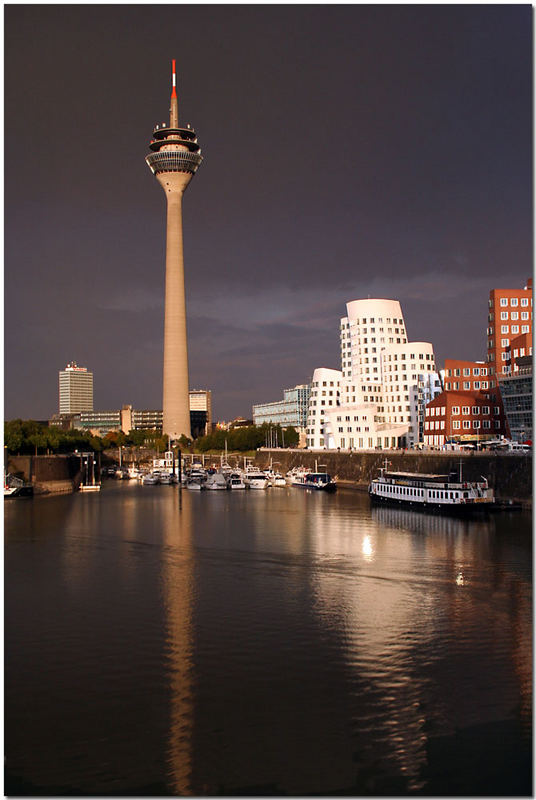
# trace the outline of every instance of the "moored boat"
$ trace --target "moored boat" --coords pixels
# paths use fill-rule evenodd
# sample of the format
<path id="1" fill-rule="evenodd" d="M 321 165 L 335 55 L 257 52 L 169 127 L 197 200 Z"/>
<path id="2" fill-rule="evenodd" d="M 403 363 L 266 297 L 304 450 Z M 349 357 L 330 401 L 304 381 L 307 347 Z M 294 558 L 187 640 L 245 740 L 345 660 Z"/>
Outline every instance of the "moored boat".
<path id="1" fill-rule="evenodd" d="M 229 475 L 228 479 L 228 485 L 229 489 L 234 490 L 243 489 L 247 488 L 243 480 L 242 474 L 239 472 L 233 472 Z"/>
<path id="2" fill-rule="evenodd" d="M 460 472 L 458 477 L 455 473 L 443 474 L 430 474 L 389 471 L 385 468 L 381 468 L 379 477 L 372 480 L 369 486 L 369 495 L 372 502 L 446 512 L 482 510 L 491 509 L 494 505 L 494 492 L 489 487 L 487 479 L 483 475 L 481 481 L 464 481 Z"/>
<path id="3" fill-rule="evenodd" d="M 310 473 L 310 469 L 304 467 L 298 466 L 299 467 L 294 467 L 286 473 L 285 480 L 287 485 L 292 485 L 296 479 L 304 476 Z"/>
<path id="4" fill-rule="evenodd" d="M 268 477 L 265 473 L 260 471 L 254 470 L 250 470 L 245 473 L 244 478 L 244 482 L 247 488 L 252 489 L 265 489 L 269 486 Z"/>
<path id="5" fill-rule="evenodd" d="M 320 491 L 332 492 L 336 491 L 337 485 L 334 479 L 326 472 L 308 472 L 310 473 L 299 474 L 293 479 L 292 486 L 302 488 Z"/>
<path id="6" fill-rule="evenodd" d="M 187 489 L 194 490 L 198 490 L 205 489 L 207 478 L 207 472 L 201 467 L 199 468 L 193 468 L 188 471 L 186 475 L 186 481 L 185 485 Z"/>
<path id="7" fill-rule="evenodd" d="M 219 472 L 215 472 L 208 477 L 205 484 L 205 489 L 210 490 L 228 490 L 228 482 L 226 478 L 223 474 Z"/>
<path id="8" fill-rule="evenodd" d="M 4 498 L 27 497 L 33 496 L 33 486 L 31 485 L 23 484 L 19 486 L 4 486 Z"/>

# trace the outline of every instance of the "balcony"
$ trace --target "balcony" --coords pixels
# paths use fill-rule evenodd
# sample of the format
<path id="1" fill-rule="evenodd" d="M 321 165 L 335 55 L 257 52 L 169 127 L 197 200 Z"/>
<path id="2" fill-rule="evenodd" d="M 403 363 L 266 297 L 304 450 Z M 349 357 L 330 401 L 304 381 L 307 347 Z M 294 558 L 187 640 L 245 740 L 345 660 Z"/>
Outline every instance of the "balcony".
<path id="1" fill-rule="evenodd" d="M 178 150 L 176 151 L 163 151 L 149 154 L 145 159 L 148 165 L 154 174 L 169 172 L 184 172 L 194 174 L 204 158 L 198 153 Z"/>

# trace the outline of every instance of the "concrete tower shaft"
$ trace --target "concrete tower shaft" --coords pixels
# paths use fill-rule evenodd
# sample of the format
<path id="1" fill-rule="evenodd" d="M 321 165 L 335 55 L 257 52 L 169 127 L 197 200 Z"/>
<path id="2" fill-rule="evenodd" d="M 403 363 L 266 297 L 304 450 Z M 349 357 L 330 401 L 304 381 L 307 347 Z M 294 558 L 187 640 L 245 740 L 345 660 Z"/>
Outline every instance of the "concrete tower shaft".
<path id="1" fill-rule="evenodd" d="M 189 400 L 187 337 L 183 250 L 182 209 L 182 195 L 201 162 L 202 158 L 195 132 L 190 127 L 180 128 L 178 118 L 178 101 L 176 91 L 175 61 L 173 61 L 172 76 L 172 87 L 169 125 L 156 126 L 150 144 L 151 152 L 145 160 L 165 192 L 167 203 L 166 272 L 165 295 L 163 397 L 163 432 L 173 440 L 183 435 L 191 436 Z"/>

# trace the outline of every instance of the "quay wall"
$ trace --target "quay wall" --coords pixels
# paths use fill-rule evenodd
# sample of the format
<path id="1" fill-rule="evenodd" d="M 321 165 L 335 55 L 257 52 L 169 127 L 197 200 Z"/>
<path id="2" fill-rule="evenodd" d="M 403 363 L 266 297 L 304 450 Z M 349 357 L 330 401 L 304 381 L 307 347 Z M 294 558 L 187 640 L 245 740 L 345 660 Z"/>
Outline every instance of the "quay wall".
<path id="1" fill-rule="evenodd" d="M 365 491 L 371 479 L 377 476 L 386 459 L 390 462 L 389 468 L 398 471 L 444 474 L 454 471 L 458 473 L 461 459 L 463 479 L 470 481 L 480 480 L 481 476 L 486 477 L 498 500 L 513 500 L 527 506 L 532 504 L 532 455 L 483 452 L 462 453 L 458 452 L 372 451 L 362 451 L 350 453 L 312 452 L 300 450 L 264 449 L 258 450 L 255 462 L 259 468 L 267 468 L 272 460 L 274 468 L 284 473 L 293 467 L 302 466 L 315 469 L 315 462 L 333 476 L 337 476 L 341 484 Z"/>
<path id="2" fill-rule="evenodd" d="M 315 469 L 315 461 L 343 484 L 365 492 L 371 479 L 375 477 L 387 457 L 391 470 L 445 474 L 451 471 L 458 472 L 461 459 L 464 479 L 471 481 L 486 476 L 498 500 L 513 500 L 527 506 L 532 505 L 532 455 L 478 452 L 466 453 L 455 452 L 373 451 L 363 451 L 350 453 L 312 452 L 302 450 L 264 449 L 257 451 L 255 462 L 259 468 L 267 468 L 272 460 L 274 468 L 284 473 L 296 465 Z M 41 455 L 37 456 L 8 456 L 6 471 L 16 475 L 33 484 L 37 492 L 65 492 L 77 490 L 81 479 L 80 460 L 76 455 Z M 238 456 L 238 464 L 243 462 Z"/>
<path id="3" fill-rule="evenodd" d="M 13 474 L 33 484 L 36 493 L 62 492 L 60 493 L 71 492 L 78 488 L 81 479 L 80 464 L 80 458 L 74 455 L 34 455 L 16 456 L 8 455 L 6 467 L 6 472 Z"/>

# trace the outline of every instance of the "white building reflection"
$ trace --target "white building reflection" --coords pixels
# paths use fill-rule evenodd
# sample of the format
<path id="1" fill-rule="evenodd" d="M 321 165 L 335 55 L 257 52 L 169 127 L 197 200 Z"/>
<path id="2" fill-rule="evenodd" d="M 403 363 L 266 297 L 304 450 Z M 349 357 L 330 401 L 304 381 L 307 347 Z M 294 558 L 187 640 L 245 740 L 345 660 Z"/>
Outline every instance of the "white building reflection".
<path id="1" fill-rule="evenodd" d="M 509 716 L 513 698 L 499 692 L 490 702 L 487 687 L 479 683 L 478 675 L 461 672 L 456 689 L 461 701 L 453 704 L 445 695 L 445 686 L 433 681 L 435 666 L 451 658 L 449 643 L 459 652 L 471 652 L 487 619 L 482 617 L 482 603 L 476 598 L 492 544 L 489 521 L 469 520 L 388 508 L 364 508 L 362 515 L 347 512 L 347 502 L 333 497 L 295 492 L 296 515 L 285 523 L 285 539 L 280 542 L 284 551 L 312 556 L 310 577 L 314 611 L 321 624 L 338 635 L 342 653 L 356 680 L 356 715 L 361 715 L 369 702 L 375 717 L 373 727 L 360 743 L 362 753 L 382 746 L 387 772 L 407 777 L 409 790 L 423 788 L 419 776 L 426 763 L 426 743 L 429 735 L 452 734 L 457 729 L 479 724 L 482 706 L 488 708 L 489 719 Z M 526 632 L 503 658 L 515 657 L 525 704 L 529 708 L 530 674 L 526 652 L 530 652 Z M 511 641 L 509 615 L 496 613 L 497 641 Z M 501 593 L 515 588 L 516 575 L 501 576 Z M 266 514 L 268 501 L 259 503 L 259 514 Z M 482 703 L 470 701 L 477 695 L 482 694 Z M 526 608 L 520 616 L 527 619 Z"/>

